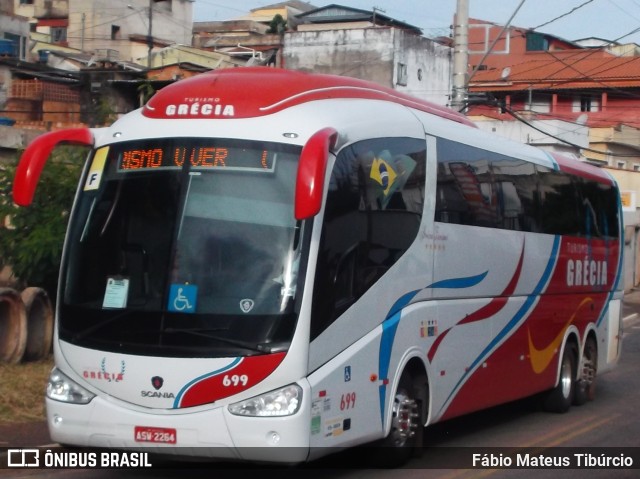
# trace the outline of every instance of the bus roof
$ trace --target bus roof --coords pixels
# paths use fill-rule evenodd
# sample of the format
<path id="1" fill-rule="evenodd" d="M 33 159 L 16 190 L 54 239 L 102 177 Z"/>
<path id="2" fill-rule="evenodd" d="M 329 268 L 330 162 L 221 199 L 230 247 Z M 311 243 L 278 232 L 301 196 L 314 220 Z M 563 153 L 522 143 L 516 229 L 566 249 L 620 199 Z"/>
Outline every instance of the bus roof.
<path id="1" fill-rule="evenodd" d="M 298 71 L 264 67 L 244 67 L 217 70 L 192 77 L 167 86 L 154 95 L 142 111 L 147 118 L 167 119 L 224 118 L 249 118 L 267 115 L 300 104 L 316 100 L 331 99 L 369 99 L 393 102 L 460 123 L 475 127 L 473 123 L 460 113 L 440 105 L 416 98 L 372 82 L 348 77 L 320 74 L 311 74 Z"/>

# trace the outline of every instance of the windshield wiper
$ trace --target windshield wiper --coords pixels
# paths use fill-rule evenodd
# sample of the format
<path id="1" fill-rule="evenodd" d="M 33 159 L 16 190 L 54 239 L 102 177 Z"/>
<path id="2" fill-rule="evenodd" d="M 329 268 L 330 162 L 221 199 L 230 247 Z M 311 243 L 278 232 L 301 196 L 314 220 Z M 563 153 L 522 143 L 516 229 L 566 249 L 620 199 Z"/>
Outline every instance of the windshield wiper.
<path id="1" fill-rule="evenodd" d="M 72 337 L 72 342 L 75 342 L 84 338 L 92 333 L 117 320 L 127 316 L 132 313 L 142 311 L 137 309 L 128 309 L 113 316 L 108 317 L 103 320 L 96 323 L 77 333 Z"/>
<path id="2" fill-rule="evenodd" d="M 212 334 L 210 333 L 212 332 L 225 330 L 221 328 L 213 329 L 205 329 L 201 328 L 197 329 L 175 328 L 167 328 L 160 331 L 163 333 L 179 333 L 190 334 L 195 336 L 202 337 L 227 344 L 263 354 L 272 352 L 271 347 L 261 344 L 255 344 L 243 341 L 226 338 Z"/>

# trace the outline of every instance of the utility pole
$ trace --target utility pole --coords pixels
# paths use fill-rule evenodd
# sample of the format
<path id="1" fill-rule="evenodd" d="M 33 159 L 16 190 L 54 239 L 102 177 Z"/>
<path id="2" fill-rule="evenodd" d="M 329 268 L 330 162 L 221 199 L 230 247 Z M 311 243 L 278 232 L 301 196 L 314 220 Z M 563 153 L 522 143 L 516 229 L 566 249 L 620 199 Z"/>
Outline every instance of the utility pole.
<path id="1" fill-rule="evenodd" d="M 454 25 L 454 41 L 452 91 L 451 107 L 457 111 L 465 109 L 468 96 L 468 41 L 469 19 L 469 0 L 457 0 L 456 11 Z"/>
<path id="2" fill-rule="evenodd" d="M 152 33 L 153 6 L 153 0 L 149 0 L 148 24 L 148 34 L 147 38 L 148 50 L 148 69 L 151 69 L 152 50 L 154 45 Z"/>
<path id="3" fill-rule="evenodd" d="M 81 51 L 84 52 L 85 38 L 85 28 L 86 14 L 82 12 L 81 21 Z"/>

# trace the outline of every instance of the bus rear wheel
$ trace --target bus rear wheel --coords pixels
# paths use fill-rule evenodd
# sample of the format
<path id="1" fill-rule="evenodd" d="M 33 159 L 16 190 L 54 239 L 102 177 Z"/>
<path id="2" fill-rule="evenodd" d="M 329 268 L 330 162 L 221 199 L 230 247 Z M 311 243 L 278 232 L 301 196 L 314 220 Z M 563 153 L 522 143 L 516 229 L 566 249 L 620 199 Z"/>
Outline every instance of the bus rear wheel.
<path id="1" fill-rule="evenodd" d="M 560 368 L 560 376 L 557 385 L 546 394 L 543 400 L 543 407 L 546 411 L 558 413 L 564 413 L 569 409 L 574 400 L 576 385 L 576 348 L 572 343 L 568 343 L 565 347 Z"/>
<path id="2" fill-rule="evenodd" d="M 597 343 L 592 337 L 588 337 L 585 343 L 578 380 L 576 384 L 574 400 L 574 405 L 582 405 L 595 398 L 597 363 Z"/>

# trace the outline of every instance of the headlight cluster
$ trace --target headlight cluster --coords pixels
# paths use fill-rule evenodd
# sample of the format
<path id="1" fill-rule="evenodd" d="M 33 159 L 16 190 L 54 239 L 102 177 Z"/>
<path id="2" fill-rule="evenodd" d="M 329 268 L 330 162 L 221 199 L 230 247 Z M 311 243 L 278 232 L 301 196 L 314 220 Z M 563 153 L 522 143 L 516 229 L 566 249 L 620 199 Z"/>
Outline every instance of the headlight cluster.
<path id="1" fill-rule="evenodd" d="M 46 391 L 47 397 L 54 400 L 68 403 L 79 404 L 88 404 L 95 396 L 95 395 L 70 379 L 56 368 L 51 371 L 49 378 Z"/>
<path id="2" fill-rule="evenodd" d="M 270 417 L 287 416 L 295 414 L 300 407 L 302 396 L 302 388 L 296 384 L 292 384 L 283 388 L 234 404 L 228 406 L 229 412 L 235 415 L 253 417 Z"/>

